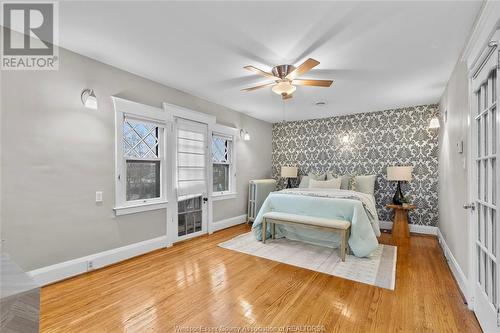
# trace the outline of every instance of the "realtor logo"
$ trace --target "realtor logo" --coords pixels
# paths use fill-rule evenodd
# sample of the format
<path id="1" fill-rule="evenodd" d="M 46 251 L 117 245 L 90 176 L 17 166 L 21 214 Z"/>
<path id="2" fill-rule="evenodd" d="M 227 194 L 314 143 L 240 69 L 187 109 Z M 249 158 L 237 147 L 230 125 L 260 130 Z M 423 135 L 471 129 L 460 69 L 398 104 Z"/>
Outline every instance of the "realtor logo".
<path id="1" fill-rule="evenodd" d="M 58 70 L 58 57 L 57 38 L 58 36 L 57 3 L 43 3 L 39 2 L 35 3 L 10 3 L 4 2 L 2 5 L 2 43 L 1 64 L 0 68 L 3 70 Z"/>

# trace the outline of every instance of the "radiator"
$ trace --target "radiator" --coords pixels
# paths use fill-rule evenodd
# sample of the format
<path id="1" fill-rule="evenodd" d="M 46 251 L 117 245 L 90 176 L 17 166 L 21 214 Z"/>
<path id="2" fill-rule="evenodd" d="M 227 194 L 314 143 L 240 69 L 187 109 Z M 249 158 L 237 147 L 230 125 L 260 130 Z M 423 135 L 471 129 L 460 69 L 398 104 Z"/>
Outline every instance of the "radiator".
<path id="1" fill-rule="evenodd" d="M 276 180 L 272 179 L 263 179 L 259 180 L 249 180 L 249 191 L 248 214 L 248 221 L 253 222 L 259 211 L 264 201 L 268 197 L 269 193 L 275 191 L 276 187 Z"/>

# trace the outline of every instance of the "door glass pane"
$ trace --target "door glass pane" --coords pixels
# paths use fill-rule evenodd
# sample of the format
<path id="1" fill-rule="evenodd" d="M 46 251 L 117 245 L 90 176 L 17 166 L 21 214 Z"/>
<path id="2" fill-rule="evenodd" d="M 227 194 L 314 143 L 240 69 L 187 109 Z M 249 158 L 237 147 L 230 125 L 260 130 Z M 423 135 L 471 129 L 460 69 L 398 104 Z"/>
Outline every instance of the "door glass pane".
<path id="1" fill-rule="evenodd" d="M 488 156 L 489 154 L 489 152 L 488 147 L 489 149 L 488 140 L 489 142 L 488 133 L 488 124 L 489 126 L 488 117 L 488 113 L 485 113 L 483 117 L 483 142 L 484 156 Z"/>
<path id="2" fill-rule="evenodd" d="M 490 249 L 489 245 L 490 243 L 490 235 L 491 237 L 490 230 L 491 230 L 490 221 L 491 220 L 487 219 L 487 213 L 488 207 L 485 207 L 485 211 L 484 228 L 484 246 L 488 249 Z"/>
<path id="3" fill-rule="evenodd" d="M 491 140 L 492 150 L 492 154 L 496 154 L 497 144 L 496 139 L 497 141 L 497 133 L 496 116 L 497 118 L 496 112 L 496 108 L 492 108 L 491 113 Z"/>
<path id="4" fill-rule="evenodd" d="M 478 199 L 480 199 L 482 198 L 481 193 L 482 193 L 481 190 L 482 183 L 481 182 L 482 176 L 481 178 L 482 170 L 481 160 L 480 160 L 478 161 L 477 162 L 477 195 Z"/>
<path id="5" fill-rule="evenodd" d="M 497 231 L 496 218 L 496 210 L 494 209 L 492 209 L 491 216 L 491 227 L 492 239 L 491 250 L 493 255 L 496 256 L 497 250 L 497 239 L 496 235 Z"/>
<path id="6" fill-rule="evenodd" d="M 199 211 L 194 214 L 195 232 L 203 230 L 202 229 L 202 213 L 203 212 Z"/>
<path id="7" fill-rule="evenodd" d="M 480 87 L 476 94 L 477 102 L 477 113 L 480 114 L 482 110 L 481 100 L 482 102 L 481 95 L 481 89 Z"/>
<path id="8" fill-rule="evenodd" d="M 477 206 L 477 239 L 481 244 L 482 240 L 482 232 L 481 227 L 482 209 L 481 209 L 482 207 L 479 203 Z"/>
<path id="9" fill-rule="evenodd" d="M 480 254 L 481 252 L 480 258 L 480 262 L 481 278 L 480 283 L 482 287 L 483 291 L 484 290 L 485 284 L 485 274 L 484 276 L 485 271 L 484 264 L 486 260 L 485 259 L 485 253 L 480 248 Z"/>
<path id="10" fill-rule="evenodd" d="M 484 235 L 482 242 L 482 243 L 485 247 L 487 242 L 486 227 L 488 223 L 488 208 L 487 206 L 483 206 L 483 213 L 482 224 Z"/>
<path id="11" fill-rule="evenodd" d="M 491 293 L 492 297 L 492 301 L 493 305 L 497 306 L 497 270 L 496 264 L 492 259 L 491 264 L 491 277 L 492 289 L 491 287 L 492 292 Z"/>
<path id="12" fill-rule="evenodd" d="M 491 161 L 491 179 L 492 177 L 491 186 L 491 193 L 492 199 L 491 201 L 493 205 L 496 205 L 496 197 L 497 183 L 496 158 L 493 158 L 489 161 Z"/>
<path id="13" fill-rule="evenodd" d="M 497 99 L 497 83 L 496 81 L 497 77 L 497 73 L 495 69 L 492 73 L 492 100 L 494 103 Z"/>
<path id="14" fill-rule="evenodd" d="M 483 164 L 483 173 L 484 183 L 482 191 L 483 193 L 483 200 L 486 202 L 488 202 L 488 189 L 489 185 L 488 180 L 488 160 L 484 160 L 482 164 Z"/>
<path id="15" fill-rule="evenodd" d="M 481 157 L 482 151 L 481 146 L 482 140 L 481 136 L 482 130 L 481 117 L 480 117 L 476 120 L 477 138 L 477 157 Z"/>
<path id="16" fill-rule="evenodd" d="M 178 202 L 178 236 L 183 236 L 191 234 L 198 231 L 202 231 L 202 218 L 203 214 L 202 209 L 202 196 L 197 196 L 197 197 L 186 199 Z"/>
<path id="17" fill-rule="evenodd" d="M 487 295 L 489 295 L 489 277 L 490 279 L 489 270 L 489 258 L 486 253 L 483 253 L 483 257 L 484 275 L 484 290 Z"/>
<path id="18" fill-rule="evenodd" d="M 481 255 L 482 251 L 479 245 L 476 246 L 477 252 L 477 271 L 478 277 L 477 281 L 481 284 L 482 284 L 482 278 L 481 261 Z"/>
<path id="19" fill-rule="evenodd" d="M 186 215 L 184 214 L 179 214 L 178 217 L 178 236 L 182 236 L 186 234 Z"/>
<path id="20" fill-rule="evenodd" d="M 192 214 L 193 213 L 189 213 L 187 214 L 186 215 L 186 233 L 189 234 L 193 233 L 194 231 L 194 218 Z"/>
<path id="21" fill-rule="evenodd" d="M 488 82 L 487 80 L 483 86 L 483 103 L 482 101 L 483 110 L 487 109 L 489 107 L 488 98 Z"/>

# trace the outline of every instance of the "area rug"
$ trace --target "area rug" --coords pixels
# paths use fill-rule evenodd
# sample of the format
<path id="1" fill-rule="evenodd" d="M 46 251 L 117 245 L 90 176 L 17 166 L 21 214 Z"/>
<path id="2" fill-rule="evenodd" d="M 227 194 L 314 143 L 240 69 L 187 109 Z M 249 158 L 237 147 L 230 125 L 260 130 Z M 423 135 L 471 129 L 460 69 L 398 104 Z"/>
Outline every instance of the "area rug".
<path id="1" fill-rule="evenodd" d="M 397 249 L 395 246 L 379 244 L 378 248 L 368 257 L 363 258 L 359 258 L 353 255 L 346 256 L 346 261 L 342 262 L 340 258 L 338 249 L 334 249 L 286 239 L 286 238 L 266 240 L 266 244 L 256 240 L 252 232 L 249 232 L 238 236 L 230 240 L 219 244 L 220 247 L 255 256 L 303 268 L 387 289 L 394 290 L 395 286 L 395 278 L 397 254 Z"/>

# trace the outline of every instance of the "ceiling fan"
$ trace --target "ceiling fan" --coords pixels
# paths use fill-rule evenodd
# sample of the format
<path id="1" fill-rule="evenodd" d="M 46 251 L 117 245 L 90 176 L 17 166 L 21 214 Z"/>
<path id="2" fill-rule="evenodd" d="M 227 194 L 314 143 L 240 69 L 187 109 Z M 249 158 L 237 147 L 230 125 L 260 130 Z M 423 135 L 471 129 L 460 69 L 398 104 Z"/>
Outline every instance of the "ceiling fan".
<path id="1" fill-rule="evenodd" d="M 272 91 L 277 94 L 282 96 L 283 100 L 289 99 L 293 97 L 292 94 L 296 89 L 295 85 L 326 87 L 330 87 L 333 82 L 334 81 L 330 80 L 296 79 L 300 76 L 306 73 L 319 64 L 320 62 L 314 59 L 310 58 L 297 67 L 290 65 L 279 65 L 272 68 L 271 73 L 266 72 L 250 65 L 243 67 L 246 69 L 273 80 L 275 81 L 248 88 L 242 89 L 244 92 L 253 91 L 268 86 L 272 86 Z"/>

